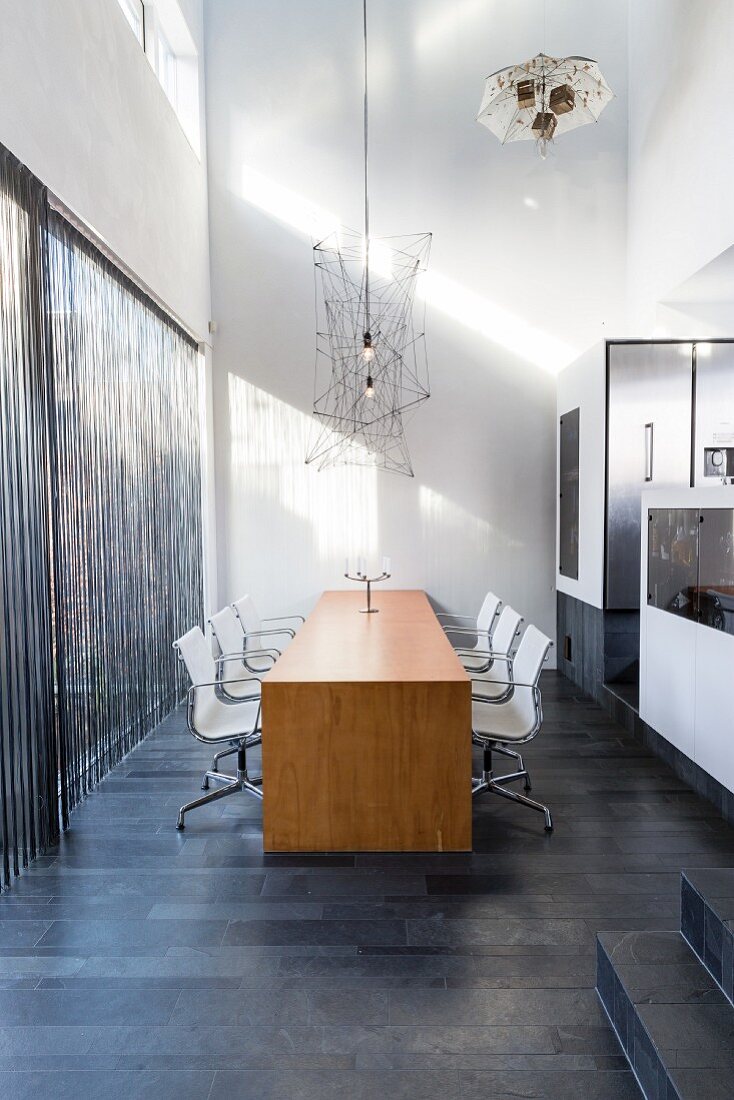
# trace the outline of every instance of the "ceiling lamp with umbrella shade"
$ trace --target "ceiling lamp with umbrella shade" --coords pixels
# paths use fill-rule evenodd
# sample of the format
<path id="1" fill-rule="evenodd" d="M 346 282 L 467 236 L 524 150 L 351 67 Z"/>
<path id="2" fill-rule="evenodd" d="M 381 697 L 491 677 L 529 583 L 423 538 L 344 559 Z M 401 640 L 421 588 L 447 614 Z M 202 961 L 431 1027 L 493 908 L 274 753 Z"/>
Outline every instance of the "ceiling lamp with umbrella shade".
<path id="1" fill-rule="evenodd" d="M 409 476 L 414 476 L 405 436 L 406 416 L 430 396 L 423 327 L 415 315 L 414 297 L 418 276 L 426 269 L 432 236 L 428 234 L 382 238 L 371 237 L 368 180 L 367 2 L 363 0 L 364 69 L 364 232 L 339 229 L 313 247 L 319 295 L 315 399 L 313 409 L 315 431 L 306 461 L 320 470 L 337 465 L 366 465 Z"/>
<path id="2" fill-rule="evenodd" d="M 613 95 L 596 62 L 587 58 L 575 56 L 556 58 L 540 53 L 528 61 L 502 69 L 487 78 L 483 98 L 477 119 L 497 136 L 503 144 L 510 141 L 535 140 L 541 157 L 546 158 L 549 143 L 557 136 L 587 123 L 596 122 Z"/>

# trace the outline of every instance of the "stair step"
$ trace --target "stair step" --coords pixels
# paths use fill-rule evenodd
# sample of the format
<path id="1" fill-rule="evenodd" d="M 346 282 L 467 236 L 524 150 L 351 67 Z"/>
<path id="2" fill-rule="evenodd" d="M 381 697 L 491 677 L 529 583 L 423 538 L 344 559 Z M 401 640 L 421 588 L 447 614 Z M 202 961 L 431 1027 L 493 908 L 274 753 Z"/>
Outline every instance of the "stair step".
<path id="1" fill-rule="evenodd" d="M 597 991 L 647 1100 L 731 1100 L 734 1095 L 734 1009 L 680 932 L 606 932 L 597 935 Z"/>
<path id="2" fill-rule="evenodd" d="M 681 872 L 681 930 L 712 976 L 730 1001 L 734 1002 L 734 868 L 689 870 Z"/>

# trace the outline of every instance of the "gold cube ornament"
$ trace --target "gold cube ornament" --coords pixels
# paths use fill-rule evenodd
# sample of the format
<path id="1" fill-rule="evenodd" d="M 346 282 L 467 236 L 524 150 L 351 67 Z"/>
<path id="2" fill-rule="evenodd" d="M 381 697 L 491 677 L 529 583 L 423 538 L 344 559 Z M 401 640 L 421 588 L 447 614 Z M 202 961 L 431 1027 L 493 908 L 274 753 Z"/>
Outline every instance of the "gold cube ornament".
<path id="1" fill-rule="evenodd" d="M 534 107 L 536 102 L 535 81 L 532 79 L 526 79 L 518 82 L 516 87 L 518 107 L 522 109 Z"/>
<path id="2" fill-rule="evenodd" d="M 568 83 L 554 88 L 550 94 L 549 104 L 552 111 L 557 115 L 562 115 L 573 110 L 575 103 L 575 93 L 573 88 Z"/>
<path id="3" fill-rule="evenodd" d="M 536 117 L 532 125 L 533 132 L 536 138 L 548 140 L 552 139 L 554 133 L 557 125 L 557 120 L 555 114 L 550 112 L 539 112 Z"/>

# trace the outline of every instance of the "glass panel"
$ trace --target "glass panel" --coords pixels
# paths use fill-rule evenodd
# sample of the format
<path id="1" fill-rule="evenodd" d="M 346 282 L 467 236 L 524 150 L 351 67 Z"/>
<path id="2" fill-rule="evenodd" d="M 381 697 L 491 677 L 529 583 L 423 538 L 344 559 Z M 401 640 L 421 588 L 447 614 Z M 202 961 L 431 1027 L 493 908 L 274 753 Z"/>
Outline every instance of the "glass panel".
<path id="1" fill-rule="evenodd" d="M 560 417 L 560 440 L 559 455 L 560 477 L 559 526 L 559 573 L 574 580 L 578 578 L 579 532 L 579 422 L 580 412 L 578 407 Z"/>
<path id="2" fill-rule="evenodd" d="M 655 509 L 649 511 L 648 554 L 648 604 L 686 618 L 696 618 L 696 594 L 698 561 L 699 511 L 695 509 Z"/>
<path id="3" fill-rule="evenodd" d="M 143 0 L 119 0 L 120 5 L 133 31 L 141 46 L 144 48 L 144 7 Z"/>
<path id="4" fill-rule="evenodd" d="M 158 38 L 158 74 L 160 82 L 171 104 L 176 108 L 177 104 L 177 58 L 166 36 L 159 29 Z"/>
<path id="5" fill-rule="evenodd" d="M 706 509 L 701 512 L 700 533 L 699 597 L 700 621 L 706 625 L 734 635 L 734 509 Z"/>

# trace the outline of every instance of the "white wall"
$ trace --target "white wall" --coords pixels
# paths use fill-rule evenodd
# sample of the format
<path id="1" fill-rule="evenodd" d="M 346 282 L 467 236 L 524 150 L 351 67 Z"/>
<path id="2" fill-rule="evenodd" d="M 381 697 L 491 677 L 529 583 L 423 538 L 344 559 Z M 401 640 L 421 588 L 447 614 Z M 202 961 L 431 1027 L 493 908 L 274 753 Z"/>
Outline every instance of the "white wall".
<path id="1" fill-rule="evenodd" d="M 553 636 L 555 617 L 555 369 L 619 324 L 623 301 L 626 160 L 626 12 L 623 5 L 596 0 L 549 6 L 546 51 L 596 56 L 617 96 L 599 123 L 563 137 L 545 164 L 528 142 L 504 146 L 474 121 L 486 74 L 542 49 L 543 3 L 529 0 L 370 0 L 371 219 L 375 235 L 431 230 L 435 236 L 430 268 L 442 288 L 427 320 L 433 394 L 408 429 L 416 480 L 356 470 L 317 473 L 303 464 L 313 383 L 314 289 L 309 231 L 316 207 L 357 228 L 361 217 L 361 6 L 357 0 L 208 0 L 205 8 L 213 312 L 218 327 L 214 355 L 221 600 L 249 591 L 271 612 L 305 605 L 326 586 L 337 586 L 346 550 L 390 554 L 398 587 L 423 586 L 441 604 L 461 611 L 475 608 L 489 585 Z"/>
<path id="2" fill-rule="evenodd" d="M 630 34 L 629 231 L 629 283 L 630 329 L 635 335 L 649 335 L 657 325 L 660 335 L 702 336 L 733 333 L 721 331 L 720 311 L 692 310 L 682 319 L 657 310 L 657 303 L 674 296 L 678 286 L 734 243 L 734 154 L 730 97 L 722 87 L 722 75 L 728 72 L 734 40 L 734 2 L 728 0 L 633 0 L 629 4 Z M 715 286 L 711 286 L 712 301 L 720 301 Z"/>
<path id="3" fill-rule="evenodd" d="M 204 337 L 210 315 L 206 163 L 195 154 L 116 0 L 0 0 L 0 68 L 3 92 L 0 96 L 0 140 L 108 243 L 111 248 L 197 336 Z M 202 55 L 202 0 L 183 0 L 182 7 Z"/>
<path id="4" fill-rule="evenodd" d="M 557 390 L 557 420 L 571 410 L 579 407 L 579 558 L 577 579 L 566 577 L 557 572 L 556 582 L 558 590 L 597 608 L 603 608 L 606 430 L 606 344 L 600 341 L 559 374 Z M 556 549 L 558 549 L 558 526 L 556 532 Z"/>

